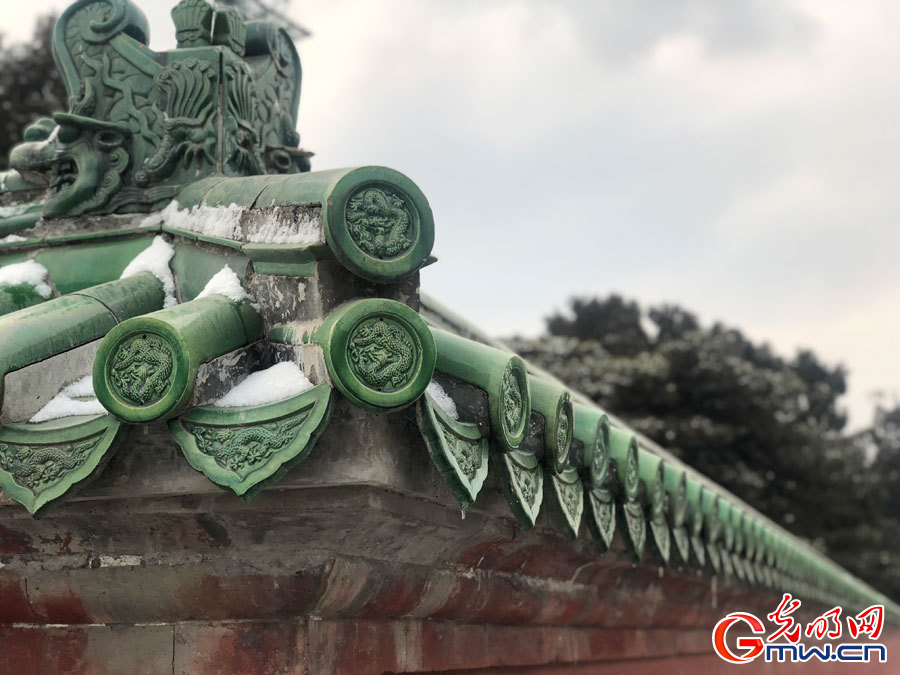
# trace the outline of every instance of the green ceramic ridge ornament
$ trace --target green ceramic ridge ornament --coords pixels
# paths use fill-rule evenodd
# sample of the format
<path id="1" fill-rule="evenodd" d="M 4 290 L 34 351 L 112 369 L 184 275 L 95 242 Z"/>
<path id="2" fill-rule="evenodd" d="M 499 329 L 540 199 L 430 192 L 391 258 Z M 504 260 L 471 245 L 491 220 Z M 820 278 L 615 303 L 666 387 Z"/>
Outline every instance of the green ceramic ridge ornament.
<path id="1" fill-rule="evenodd" d="M 70 417 L 34 424 L 16 424 L 0 427 L 0 486 L 5 494 L 25 507 L 31 515 L 36 515 L 51 504 L 73 494 L 101 472 L 115 451 L 119 439 L 125 427 L 111 415 Z"/>
<path id="2" fill-rule="evenodd" d="M 570 393 L 563 388 L 535 377 L 529 376 L 529 387 L 531 394 L 532 411 L 544 417 L 544 435 L 545 463 L 552 472 L 559 474 L 569 467 L 569 453 L 573 436 L 574 416 Z"/>
<path id="3" fill-rule="evenodd" d="M 742 520 L 743 516 L 742 511 L 732 504 L 728 503 L 728 524 L 726 531 L 730 529 L 731 533 L 732 545 L 728 552 L 733 571 L 742 582 L 747 580 L 742 558 L 743 544 L 743 539 Z"/>
<path id="4" fill-rule="evenodd" d="M 288 471 L 307 457 L 327 425 L 331 410 L 331 387 L 327 384 L 322 384 L 284 400 L 261 405 L 230 408 L 207 406 L 195 408 L 182 417 L 169 420 L 168 426 L 190 465 L 218 485 L 231 490 L 247 503 L 263 489 L 281 479 Z"/>
<path id="5" fill-rule="evenodd" d="M 686 473 L 682 467 L 674 465 L 670 462 L 664 462 L 663 467 L 665 486 L 668 497 L 668 514 L 672 537 L 680 564 L 687 564 L 690 559 L 690 539 L 685 524 L 687 517 L 688 504 L 687 500 Z"/>
<path id="6" fill-rule="evenodd" d="M 531 453 L 514 450 L 507 452 L 491 452 L 490 457 L 505 496 L 512 512 L 524 530 L 531 529 L 535 524 L 542 504 L 543 494 L 543 470 L 537 458 Z"/>
<path id="7" fill-rule="evenodd" d="M 404 279 L 423 266 L 431 253 L 434 241 L 434 223 L 430 206 L 421 190 L 406 176 L 387 167 L 367 166 L 351 169 L 337 175 L 336 179 L 329 187 L 327 198 L 322 200 L 322 215 L 326 241 L 339 261 L 353 273 L 374 282 L 389 283 Z"/>
<path id="8" fill-rule="evenodd" d="M 631 500 L 618 503 L 619 530 L 623 535 L 626 546 L 635 562 L 640 562 L 643 557 L 646 541 L 647 521 L 644 514 L 644 509 L 640 502 Z"/>
<path id="9" fill-rule="evenodd" d="M 67 110 L 33 124 L 25 133 L 25 141 L 10 152 L 10 166 L 29 181 L 50 187 L 43 209 L 44 219 L 94 214 L 148 212 L 164 207 L 184 185 L 209 175 L 246 176 L 267 173 L 292 173 L 309 170 L 308 153 L 299 150 L 296 128 L 301 79 L 300 59 L 285 30 L 267 22 L 244 22 L 236 10 L 222 7 L 217 11 L 201 0 L 183 0 L 172 11 L 179 48 L 157 53 L 147 47 L 149 32 L 146 17 L 130 0 L 77 0 L 62 13 L 53 32 L 53 55 L 68 95 Z"/>
<path id="10" fill-rule="evenodd" d="M 224 296 L 215 294 L 127 320 L 114 327 L 101 342 L 94 362 L 93 375 L 94 388 L 100 402 L 111 412 L 122 420 L 134 423 L 148 422 L 177 415 L 191 402 L 199 365 L 256 341 L 262 337 L 262 320 L 247 301 L 235 302 Z"/>
<path id="11" fill-rule="evenodd" d="M 610 456 L 616 465 L 619 488 L 624 496 L 624 500 L 632 501 L 637 499 L 639 487 L 639 472 L 638 468 L 639 460 L 638 456 L 639 451 L 636 437 L 632 434 L 613 427 L 610 431 Z"/>
<path id="12" fill-rule="evenodd" d="M 587 521 L 589 530 L 600 552 L 605 553 L 609 551 L 611 547 L 616 525 L 615 509 L 616 505 L 612 492 L 604 488 L 586 488 L 585 494 Z"/>
<path id="13" fill-rule="evenodd" d="M 652 539 L 659 558 L 664 564 L 668 564 L 670 557 L 671 541 L 667 519 L 667 497 L 664 480 L 663 460 L 654 454 L 639 448 L 639 476 L 645 487 L 645 491 L 648 504 L 648 520 Z"/>
<path id="14" fill-rule="evenodd" d="M 732 520 L 731 513 L 731 505 L 725 497 L 720 496 L 717 502 L 717 514 L 720 524 L 721 542 L 723 548 L 728 551 L 733 551 L 735 543 L 735 531 Z"/>
<path id="15" fill-rule="evenodd" d="M 488 409 L 492 436 L 498 449 L 505 452 L 518 449 L 526 437 L 532 408 L 530 385 L 525 365 L 520 357 L 461 337 L 439 329 L 431 328 L 437 349 L 436 370 L 485 390 L 488 396 Z"/>
<path id="16" fill-rule="evenodd" d="M 463 510 L 467 509 L 475 500 L 488 474 L 489 462 L 489 441 L 481 435 L 477 425 L 458 421 L 448 416 L 433 400 L 426 392 L 417 403 L 416 416 L 421 433 L 434 463 L 451 492 Z"/>
<path id="17" fill-rule="evenodd" d="M 706 556 L 716 574 L 722 573 L 722 563 L 718 543 L 723 528 L 719 517 L 719 495 L 704 485 L 700 493 L 703 516 L 703 527 L 706 549 Z"/>
<path id="18" fill-rule="evenodd" d="M 148 271 L 131 277 L 110 282 L 89 288 L 10 313 L 0 317 L 0 387 L 7 374 L 103 337 L 121 320 L 157 310 L 163 306 L 164 294 L 161 282 Z"/>
<path id="19" fill-rule="evenodd" d="M 581 470 L 589 479 L 591 487 L 597 489 L 602 488 L 605 484 L 610 460 L 609 447 L 609 439 L 610 427 L 607 415 L 600 410 L 583 405 L 574 403 L 573 408 L 574 419 L 573 432 L 573 438 L 579 440 L 584 447 L 583 463 Z"/>
<path id="20" fill-rule="evenodd" d="M 330 378 L 339 391 L 356 405 L 372 412 L 393 412 L 413 404 L 424 392 L 434 372 L 436 357 L 436 351 L 433 336 L 419 314 L 403 303 L 386 299 L 367 299 L 349 302 L 332 311 L 322 324 L 313 333 L 312 340 L 322 346 Z"/>
<path id="21" fill-rule="evenodd" d="M 565 531 L 570 538 L 577 538 L 584 508 L 584 486 L 576 468 L 569 468 L 561 472 L 547 471 L 544 481 L 545 498 L 551 506 L 551 510 L 559 517 L 565 525 Z"/>
<path id="22" fill-rule="evenodd" d="M 749 560 L 754 562 L 758 561 L 761 542 L 761 528 L 757 517 L 745 512 L 743 520 L 744 541 L 745 549 L 745 557 Z"/>
<path id="23" fill-rule="evenodd" d="M 694 562 L 702 569 L 706 564 L 706 553 L 702 538 L 703 526 L 703 513 L 701 499 L 702 485 L 692 477 L 686 477 L 685 484 L 685 489 L 687 505 L 687 525 L 691 552 Z"/>

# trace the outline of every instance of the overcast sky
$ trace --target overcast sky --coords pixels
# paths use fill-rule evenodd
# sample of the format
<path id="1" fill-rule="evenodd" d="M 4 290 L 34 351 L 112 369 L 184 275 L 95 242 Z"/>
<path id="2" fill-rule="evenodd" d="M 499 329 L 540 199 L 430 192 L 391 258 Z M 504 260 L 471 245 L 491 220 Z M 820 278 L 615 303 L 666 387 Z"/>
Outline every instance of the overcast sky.
<path id="1" fill-rule="evenodd" d="M 850 369 L 848 405 L 854 427 L 870 422 L 872 390 L 900 391 L 900 361 L 896 347 L 900 333 L 900 201 L 900 85 L 898 81 L 900 4 L 893 0 L 585 0 L 581 1 L 388 0 L 293 0 L 291 14 L 315 34 L 298 45 L 305 70 L 299 123 L 303 146 L 316 152 L 313 169 L 380 163 L 406 172 L 427 194 L 435 214 L 439 263 L 423 272 L 423 288 L 494 334 L 536 333 L 570 295 L 619 292 L 644 304 L 673 301 L 697 311 L 705 322 L 722 320 L 790 355 L 800 345 Z M 37 14 L 68 5 L 63 0 L 30 0 L 26 3 L 3 2 L 1 26 L 11 40 L 28 37 Z M 174 1 L 137 0 L 151 20 L 151 46 L 159 50 L 175 46 L 168 11 Z"/>

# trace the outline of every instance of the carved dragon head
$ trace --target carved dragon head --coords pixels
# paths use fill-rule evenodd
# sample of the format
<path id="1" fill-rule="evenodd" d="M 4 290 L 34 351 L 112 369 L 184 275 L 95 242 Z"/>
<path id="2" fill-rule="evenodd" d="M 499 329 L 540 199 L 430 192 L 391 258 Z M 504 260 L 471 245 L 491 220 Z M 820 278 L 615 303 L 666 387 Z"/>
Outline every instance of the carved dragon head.
<path id="1" fill-rule="evenodd" d="M 25 141 L 11 151 L 10 165 L 31 181 L 49 187 L 42 215 L 46 218 L 95 214 L 150 211 L 163 207 L 186 184 L 212 174 L 235 176 L 309 170 L 308 154 L 298 149 L 299 137 L 295 130 L 301 78 L 299 58 L 285 31 L 264 21 L 244 22 L 232 8 L 215 10 L 204 0 L 183 0 L 172 11 L 179 48 L 158 54 L 147 47 L 149 32 L 145 16 L 128 0 L 77 0 L 61 15 L 53 35 L 53 53 L 69 96 L 68 111 L 37 121 L 26 130 Z"/>

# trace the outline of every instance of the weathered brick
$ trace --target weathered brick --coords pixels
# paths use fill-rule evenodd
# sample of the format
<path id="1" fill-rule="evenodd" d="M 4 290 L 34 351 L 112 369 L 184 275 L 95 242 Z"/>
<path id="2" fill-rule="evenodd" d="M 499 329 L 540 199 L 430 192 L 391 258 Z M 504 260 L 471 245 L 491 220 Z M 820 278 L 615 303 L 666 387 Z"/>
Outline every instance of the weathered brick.
<path id="1" fill-rule="evenodd" d="M 300 623 L 292 621 L 266 623 L 250 622 L 243 623 L 183 624 L 175 627 L 174 656 L 174 675 L 222 675 L 231 673 L 245 675 L 259 675 L 306 674 L 305 630 Z"/>

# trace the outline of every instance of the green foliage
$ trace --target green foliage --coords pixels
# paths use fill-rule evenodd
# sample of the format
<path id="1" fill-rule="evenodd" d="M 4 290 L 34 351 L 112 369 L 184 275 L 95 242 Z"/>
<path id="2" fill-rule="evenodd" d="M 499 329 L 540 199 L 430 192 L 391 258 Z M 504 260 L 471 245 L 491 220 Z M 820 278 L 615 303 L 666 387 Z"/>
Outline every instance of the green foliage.
<path id="1" fill-rule="evenodd" d="M 898 597 L 900 593 L 900 574 L 892 581 L 885 576 L 885 546 L 900 553 L 898 507 L 889 486 L 896 486 L 900 477 L 900 412 L 884 413 L 871 433 L 852 435 L 842 433 L 847 419 L 838 402 L 847 387 L 844 367 L 824 365 L 812 351 L 800 351 L 792 358 L 779 357 L 767 344 L 755 344 L 738 330 L 719 324 L 704 328 L 693 313 L 673 305 L 654 306 L 644 315 L 637 303 L 616 297 L 572 300 L 569 313 L 548 318 L 548 334 L 535 339 L 514 339 L 509 342 L 520 354 L 550 371 L 776 521 L 828 552 L 852 571 Z M 873 441 L 881 451 L 873 468 L 865 459 Z"/>
<path id="2" fill-rule="evenodd" d="M 9 46 L 5 38 L 0 38 L 0 169 L 8 168 L 8 154 L 12 146 L 22 141 L 22 135 L 25 127 L 39 117 L 66 110 L 66 92 L 51 53 L 51 38 L 56 19 L 54 15 L 47 15 L 38 19 L 31 42 Z"/>

